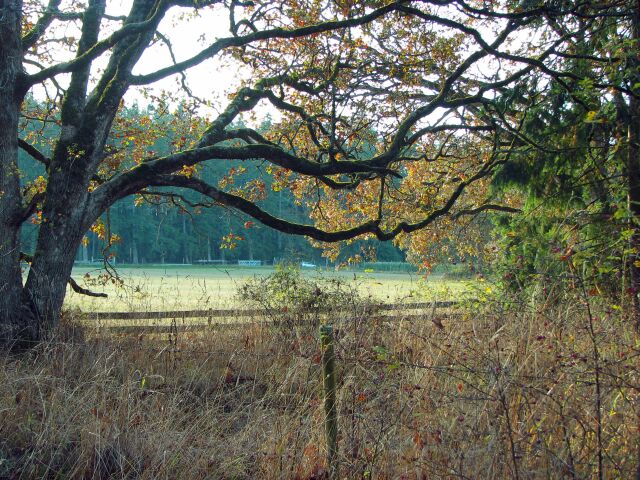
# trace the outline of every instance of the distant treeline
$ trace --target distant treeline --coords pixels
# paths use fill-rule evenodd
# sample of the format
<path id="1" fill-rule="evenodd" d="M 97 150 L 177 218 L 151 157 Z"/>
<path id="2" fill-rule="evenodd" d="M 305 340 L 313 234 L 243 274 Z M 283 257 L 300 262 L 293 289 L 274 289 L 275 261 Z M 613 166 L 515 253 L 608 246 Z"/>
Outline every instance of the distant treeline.
<path id="1" fill-rule="evenodd" d="M 135 205 L 131 198 L 118 203 L 103 221 L 109 223 L 111 232 L 120 238 L 109 250 L 115 254 L 118 262 L 131 264 L 150 263 L 199 263 L 217 260 L 235 263 L 238 259 L 259 260 L 269 264 L 281 261 L 305 261 L 325 265 L 321 250 L 310 245 L 306 239 L 282 233 L 256 223 L 245 228 L 248 219 L 224 208 L 210 207 L 197 214 L 181 212 L 178 208 L 165 205 Z M 356 254 L 365 247 L 376 249 L 378 261 L 402 262 L 405 258 L 401 251 L 389 243 L 360 242 L 345 248 L 341 255 L 342 260 Z M 89 232 L 87 245 L 80 248 L 77 259 L 81 262 L 102 259 L 105 241 L 98 238 L 95 233 Z M 281 204 L 275 207 L 290 218 L 294 217 L 299 221 L 306 221 L 303 209 L 295 206 L 285 192 L 281 192 Z M 234 233 L 234 247 L 230 248 L 225 238 Z"/>
<path id="2" fill-rule="evenodd" d="M 187 203 L 153 195 L 143 198 L 129 197 L 119 202 L 102 217 L 103 228 L 87 234 L 85 243 L 78 252 L 77 261 L 98 261 L 107 253 L 115 256 L 118 262 L 131 264 L 154 263 L 193 263 L 216 260 L 235 262 L 239 259 L 254 259 L 269 263 L 280 261 L 306 261 L 325 265 L 320 249 L 314 247 L 304 238 L 285 234 L 266 227 L 237 212 L 214 205 L 205 208 L 189 207 Z M 243 173 L 235 177 L 236 186 L 249 185 L 258 178 L 271 190 L 272 176 L 264 174 L 259 163 L 250 161 L 210 161 L 196 174 L 215 186 L 228 175 L 230 168 Z M 176 114 L 161 114 L 153 110 L 142 111 L 135 107 L 122 112 L 133 126 L 142 118 L 167 132 L 151 148 L 159 157 L 174 151 L 177 141 L 186 141 L 171 126 Z M 259 205 L 274 215 L 303 223 L 311 223 L 304 205 L 296 204 L 290 191 L 283 189 L 276 193 L 272 192 Z M 345 247 L 341 253 L 340 262 L 365 250 L 375 253 L 378 261 L 391 262 L 404 262 L 404 253 L 390 243 L 368 242 L 359 241 Z M 46 154 L 52 150 L 48 140 L 54 138 L 59 128 L 55 120 L 43 122 L 26 121 L 22 134 Z M 21 151 L 20 164 L 24 186 L 44 173 L 43 167 L 28 159 L 26 153 Z M 37 228 L 24 228 L 21 247 L 27 252 L 35 250 Z M 184 199 L 192 203 L 200 201 L 192 192 L 183 192 Z M 122 140 L 114 140 L 113 149 L 123 149 Z M 116 240 L 106 249 L 109 235 Z"/>

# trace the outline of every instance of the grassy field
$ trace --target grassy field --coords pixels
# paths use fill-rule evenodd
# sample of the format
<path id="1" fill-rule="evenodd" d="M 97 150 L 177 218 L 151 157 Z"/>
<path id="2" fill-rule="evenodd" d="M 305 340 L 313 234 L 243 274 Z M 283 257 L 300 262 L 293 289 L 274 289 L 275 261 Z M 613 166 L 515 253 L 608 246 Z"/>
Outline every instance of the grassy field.
<path id="1" fill-rule="evenodd" d="M 92 267 L 75 267 L 72 276 L 80 284 L 97 292 L 108 293 L 108 298 L 95 298 L 77 294 L 69 289 L 65 304 L 67 308 L 85 311 L 117 311 L 174 310 L 241 307 L 236 297 L 237 288 L 251 278 L 268 276 L 274 272 L 273 267 L 196 266 L 182 265 L 176 266 L 159 265 L 138 267 L 126 266 L 118 267 L 118 272 L 124 283 L 121 287 L 109 281 L 106 285 L 92 285 L 91 278 L 95 279 L 101 272 Z M 458 299 L 469 295 L 475 287 L 474 281 L 447 280 L 441 276 L 431 276 L 427 280 L 414 273 L 368 273 L 348 271 L 328 271 L 306 270 L 302 274 L 307 278 L 331 278 L 340 279 L 356 287 L 360 294 L 381 301 L 408 301 Z"/>
<path id="2" fill-rule="evenodd" d="M 502 297 L 496 302 L 487 301 L 457 318 L 427 311 L 423 317 L 392 322 L 367 314 L 367 301 L 354 293 L 349 318 L 335 329 L 336 341 L 338 436 L 337 468 L 341 479 L 522 479 L 634 479 L 637 460 L 640 338 L 627 317 L 591 296 L 548 296 L 535 292 L 522 297 Z M 282 322 L 257 322 L 199 333 L 183 332 L 168 337 L 88 335 L 67 322 L 57 338 L 22 356 L 0 355 L 0 478 L 139 479 L 327 479 L 322 362 L 317 325 Z"/>

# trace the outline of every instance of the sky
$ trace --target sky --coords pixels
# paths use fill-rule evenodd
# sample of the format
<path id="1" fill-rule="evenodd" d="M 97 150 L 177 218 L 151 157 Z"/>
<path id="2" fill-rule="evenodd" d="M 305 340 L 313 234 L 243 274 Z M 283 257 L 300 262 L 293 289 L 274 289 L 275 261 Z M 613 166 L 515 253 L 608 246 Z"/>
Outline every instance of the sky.
<path id="1" fill-rule="evenodd" d="M 161 22 L 158 31 L 171 42 L 176 61 L 180 61 L 188 58 L 219 38 L 229 36 L 229 22 L 225 8 L 201 9 L 197 15 L 189 14 L 194 10 L 174 7 Z M 186 72 L 187 85 L 195 97 L 211 103 L 210 107 L 202 107 L 201 112 L 206 115 L 214 115 L 226 106 L 228 96 L 237 89 L 242 78 L 246 78 L 249 74 L 230 59 L 218 57 L 207 60 Z M 145 52 L 133 71 L 134 74 L 145 74 L 169 66 L 173 63 L 169 49 L 164 43 L 158 42 Z M 162 90 L 177 93 L 181 88 L 181 76 L 174 75 L 148 86 L 147 91 L 153 95 L 159 95 Z M 54 22 L 48 31 L 54 35 L 79 37 L 80 33 L 76 25 L 68 22 Z M 125 102 L 143 107 L 150 103 L 139 87 L 131 87 L 125 97 Z M 106 14 L 114 16 L 127 15 L 131 1 L 116 0 L 108 2 Z M 69 60 L 73 57 L 73 52 L 58 47 L 51 55 L 54 62 Z M 94 63 L 92 71 L 94 79 L 98 78 L 100 72 L 106 65 L 108 57 L 104 55 Z M 32 92 L 35 98 L 45 99 L 48 94 L 42 86 L 36 85 Z M 59 84 L 64 87 L 68 84 L 69 75 L 60 75 L 55 78 Z M 260 118 L 268 112 L 273 115 L 272 109 L 258 108 Z M 103 27 L 101 38 L 108 36 L 114 29 L 109 30 Z M 28 72 L 37 72 L 37 66 L 25 65 Z M 50 96 L 55 90 L 50 83 L 47 87 Z M 68 11 L 69 6 L 63 3 L 60 10 Z"/>
<path id="2" fill-rule="evenodd" d="M 172 8 L 159 26 L 159 32 L 171 42 L 176 61 L 184 60 L 190 57 L 219 38 L 230 36 L 228 13 L 225 6 L 199 9 L 194 16 L 192 8 Z M 189 69 L 186 73 L 186 83 L 195 97 L 210 103 L 200 108 L 200 114 L 213 117 L 227 106 L 229 95 L 236 91 L 242 79 L 250 77 L 250 71 L 227 56 L 219 56 L 206 60 L 199 65 Z M 137 74 L 146 74 L 171 65 L 173 61 L 169 49 L 163 42 L 158 42 L 145 52 L 132 73 Z M 182 76 L 174 75 L 149 86 L 146 90 L 151 95 L 159 95 L 163 90 L 174 93 L 180 93 Z M 132 0 L 108 0 L 106 14 L 113 16 L 127 15 Z M 68 22 L 54 22 L 49 31 L 55 36 L 60 34 L 79 37 L 78 26 Z M 125 102 L 131 105 L 136 103 L 143 108 L 150 103 L 140 87 L 131 87 L 125 98 Z M 268 114 L 276 120 L 281 117 L 276 109 L 263 103 L 255 109 L 257 114 L 256 124 Z M 93 78 L 98 78 L 108 59 L 106 54 L 93 64 Z M 72 58 L 73 52 L 62 49 L 53 53 L 53 61 L 63 61 Z M 472 69 L 480 68 L 476 73 L 489 73 L 496 70 L 496 66 L 487 61 Z M 111 23 L 111 29 L 102 29 L 101 38 L 108 36 L 120 23 Z M 45 98 L 45 93 L 42 87 L 35 87 L 34 94 L 37 98 Z M 69 3 L 78 0 L 64 0 L 61 6 L 61 11 L 68 11 L 71 7 Z M 62 75 L 56 78 L 61 85 L 68 83 L 68 76 Z M 436 121 L 441 113 L 435 112 L 427 121 Z M 490 41 L 491 32 L 487 31 L 485 40 Z M 244 120 L 251 125 L 251 119 L 245 116 Z M 32 72 L 37 67 L 26 65 Z M 45 0 L 41 0 L 44 9 Z"/>
<path id="3" fill-rule="evenodd" d="M 175 58 L 179 62 L 188 58 L 219 38 L 229 36 L 229 23 L 224 10 L 202 9 L 197 16 L 189 15 L 192 9 L 173 8 L 159 26 L 158 31 L 171 41 Z M 242 71 L 240 65 L 233 65 L 217 56 L 186 71 L 187 85 L 196 97 L 212 102 L 212 109 L 215 113 L 225 104 L 226 96 L 237 88 L 242 77 L 238 74 Z M 158 42 L 145 52 L 132 73 L 137 74 L 145 74 L 169 66 L 173 63 L 169 50 L 165 44 Z M 181 87 L 179 75 L 174 75 L 151 85 L 152 89 L 156 91 L 164 90 L 175 91 Z M 137 88 L 132 88 L 125 99 L 131 101 L 145 102 Z M 122 4 L 127 2 L 117 2 Z"/>

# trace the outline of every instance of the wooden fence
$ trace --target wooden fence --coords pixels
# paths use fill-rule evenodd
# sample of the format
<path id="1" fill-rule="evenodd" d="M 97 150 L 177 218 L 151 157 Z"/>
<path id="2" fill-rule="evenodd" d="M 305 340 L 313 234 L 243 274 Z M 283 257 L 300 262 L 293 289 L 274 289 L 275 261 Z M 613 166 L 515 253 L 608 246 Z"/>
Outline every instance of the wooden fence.
<path id="1" fill-rule="evenodd" d="M 249 324 L 251 319 L 259 318 L 267 320 L 288 315 L 331 314 L 345 319 L 353 315 L 354 309 L 332 309 L 320 308 L 304 310 L 272 309 L 216 309 L 177 311 L 140 311 L 118 312 L 89 312 L 80 314 L 78 318 L 86 327 L 104 329 L 114 333 L 128 334 L 151 333 L 174 333 L 184 331 L 199 331 L 215 328 L 236 327 Z M 359 310 L 363 314 L 381 316 L 390 321 L 404 319 L 416 319 L 423 318 L 437 310 L 458 307 L 460 302 L 446 301 L 431 302 L 381 304 L 368 306 Z M 145 324 L 123 324 L 122 321 L 140 322 L 146 320 Z M 450 312 L 446 316 L 457 315 Z M 167 320 L 171 322 L 158 322 Z"/>

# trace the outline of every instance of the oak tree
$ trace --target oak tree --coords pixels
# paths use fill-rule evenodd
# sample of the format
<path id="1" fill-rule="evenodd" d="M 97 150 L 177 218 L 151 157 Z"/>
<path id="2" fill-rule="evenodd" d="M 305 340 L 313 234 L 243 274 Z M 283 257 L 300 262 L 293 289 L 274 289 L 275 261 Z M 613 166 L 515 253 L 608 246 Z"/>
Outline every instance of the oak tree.
<path id="1" fill-rule="evenodd" d="M 419 255 L 459 221 L 485 211 L 514 211 L 513 200 L 488 188 L 491 177 L 524 149 L 536 148 L 522 132 L 523 112 L 510 106 L 516 99 L 526 110 L 547 78 L 577 80 L 555 67 L 570 54 L 575 39 L 599 18 L 607 18 L 610 7 L 597 2 L 434 0 L 413 1 L 287 0 L 132 0 L 126 15 L 111 11 L 107 0 L 68 1 L 0 0 L 0 340 L 9 345 L 38 341 L 55 331 L 76 253 L 85 234 L 117 200 L 153 191 L 179 199 L 185 190 L 197 193 L 205 200 L 237 210 L 274 229 L 327 243 L 359 238 L 394 240 Z M 151 152 L 144 134 L 123 142 L 121 113 L 127 93 L 135 92 L 157 103 L 152 84 L 174 76 L 190 98 L 213 117 L 202 116 L 165 156 Z M 195 97 L 187 87 L 192 69 L 203 63 L 217 61 L 220 69 L 243 72 L 241 86 L 223 102 Z M 202 41 L 178 52 L 169 19 L 189 23 L 196 16 L 227 19 L 228 29 L 223 36 L 202 32 Z M 314 224 L 301 224 L 267 211 L 260 202 L 267 194 L 286 188 L 311 209 Z M 198 174 L 203 165 L 233 160 L 249 162 L 271 181 L 238 186 L 236 170 L 212 184 Z M 48 140 L 50 154 L 36 147 L 44 142 L 25 137 L 20 126 L 26 121 L 57 124 L 60 132 Z M 237 123 L 266 105 L 281 113 L 267 132 Z M 46 171 L 37 182 L 23 182 L 17 161 L 20 148 Z M 20 252 L 19 230 L 35 218 L 39 230 L 33 253 Z M 169 51 L 168 62 L 149 70 L 140 65 L 144 54 L 161 44 Z M 26 98 L 48 92 L 50 100 L 47 112 L 29 112 Z M 581 21 L 574 32 L 552 26 L 565 17 Z M 31 264 L 23 282 L 20 260 Z"/>

